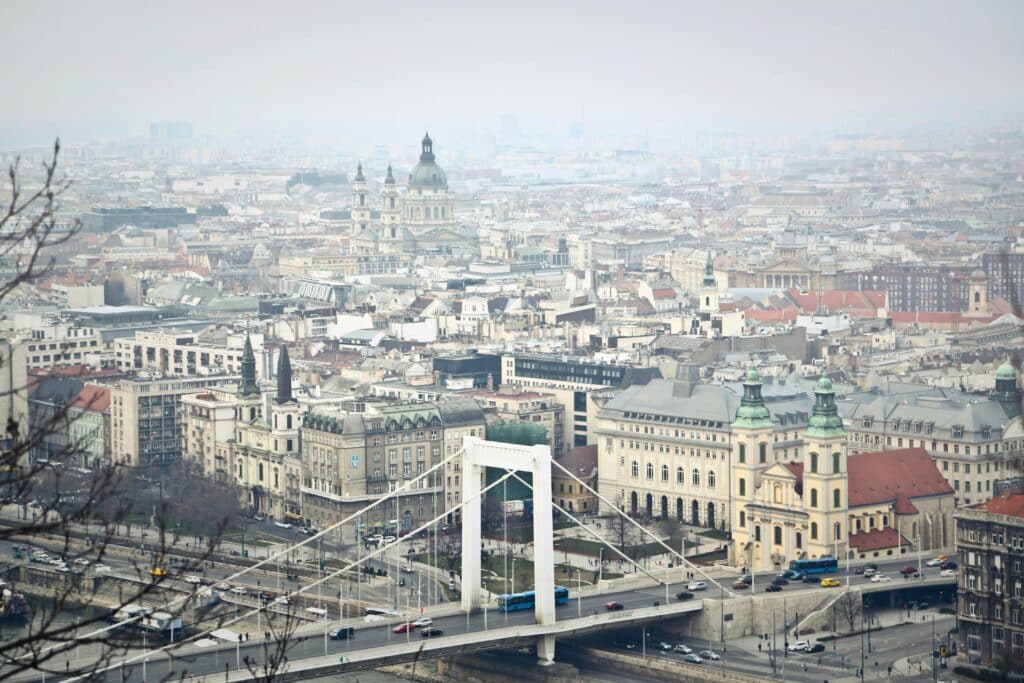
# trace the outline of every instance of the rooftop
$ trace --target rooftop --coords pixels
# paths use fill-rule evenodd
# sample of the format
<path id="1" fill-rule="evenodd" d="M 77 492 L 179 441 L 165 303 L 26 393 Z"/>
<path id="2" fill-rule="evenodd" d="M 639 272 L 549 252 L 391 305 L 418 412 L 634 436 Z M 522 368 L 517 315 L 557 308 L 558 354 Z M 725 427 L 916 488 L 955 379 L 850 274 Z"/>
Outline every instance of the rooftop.
<path id="1" fill-rule="evenodd" d="M 953 494 L 953 490 L 937 468 L 925 449 L 913 448 L 849 455 L 848 462 L 849 507 L 855 507 L 888 502 L 897 503 L 910 513 L 906 506 L 912 498 Z"/>
<path id="2" fill-rule="evenodd" d="M 1024 518 L 1024 492 L 1016 492 L 1002 495 L 971 507 L 976 510 L 1006 516 Z"/>

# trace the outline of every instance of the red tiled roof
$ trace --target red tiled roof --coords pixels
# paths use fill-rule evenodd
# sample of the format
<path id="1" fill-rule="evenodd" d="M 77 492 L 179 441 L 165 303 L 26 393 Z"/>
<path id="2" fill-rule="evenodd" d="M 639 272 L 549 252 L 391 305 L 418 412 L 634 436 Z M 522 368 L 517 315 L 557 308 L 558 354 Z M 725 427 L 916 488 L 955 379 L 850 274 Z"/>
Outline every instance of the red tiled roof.
<path id="1" fill-rule="evenodd" d="M 867 531 L 859 531 L 849 536 L 849 545 L 859 552 L 866 552 L 892 548 L 901 545 L 910 545 L 909 541 L 894 529 L 890 527 L 882 529 L 874 529 Z"/>
<path id="2" fill-rule="evenodd" d="M 747 309 L 744 313 L 744 319 L 749 320 L 768 323 L 777 322 L 792 322 L 797 320 L 798 310 L 796 307 L 788 307 L 782 310 L 769 310 Z"/>
<path id="3" fill-rule="evenodd" d="M 885 307 L 886 293 L 881 291 L 829 290 L 821 292 L 820 301 L 821 307 L 831 312 L 845 311 L 856 317 L 874 317 L 879 309 Z M 786 291 L 786 295 L 799 307 L 802 313 L 815 313 L 819 307 L 819 293 L 815 291 L 802 292 L 794 287 Z"/>
<path id="4" fill-rule="evenodd" d="M 111 393 L 109 389 L 95 385 L 86 385 L 70 403 L 70 407 L 97 412 L 101 412 L 105 410 L 109 407 L 111 400 Z"/>
<path id="5" fill-rule="evenodd" d="M 658 288 L 652 290 L 653 297 L 655 300 L 670 299 L 676 299 L 676 293 L 673 289 L 669 288 Z"/>
<path id="6" fill-rule="evenodd" d="M 925 449 L 921 448 L 905 449 L 855 454 L 848 457 L 849 508 L 888 502 L 896 503 L 901 496 L 910 499 L 920 497 L 951 494 L 953 490 L 937 468 Z"/>
<path id="7" fill-rule="evenodd" d="M 982 503 L 972 506 L 975 509 L 1001 515 L 1024 518 L 1024 493 L 1010 493 L 999 496 Z"/>
<path id="8" fill-rule="evenodd" d="M 897 495 L 894 507 L 895 514 L 915 514 L 919 512 L 917 508 L 913 504 L 903 493 Z"/>

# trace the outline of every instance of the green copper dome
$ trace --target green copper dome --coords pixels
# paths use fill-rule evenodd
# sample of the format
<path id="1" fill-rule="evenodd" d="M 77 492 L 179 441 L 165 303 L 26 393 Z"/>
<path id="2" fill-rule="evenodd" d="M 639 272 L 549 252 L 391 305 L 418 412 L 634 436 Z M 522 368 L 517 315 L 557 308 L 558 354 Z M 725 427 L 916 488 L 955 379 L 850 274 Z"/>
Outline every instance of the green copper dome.
<path id="1" fill-rule="evenodd" d="M 758 371 L 751 365 L 748 369 L 744 383 L 744 393 L 738 410 L 732 426 L 737 428 L 754 429 L 771 428 L 773 425 L 769 411 L 765 405 L 761 392 L 761 382 Z"/>
<path id="2" fill-rule="evenodd" d="M 419 162 L 410 173 L 408 185 L 408 189 L 447 189 L 448 185 L 445 172 L 435 163 L 435 156 L 432 150 L 432 140 L 427 133 L 422 142 L 422 149 Z"/>
<path id="3" fill-rule="evenodd" d="M 805 435 L 814 438 L 826 439 L 845 436 L 845 432 L 841 418 L 838 413 L 833 386 L 830 379 L 823 376 L 819 381 L 815 391 L 815 402 Z"/>
<path id="4" fill-rule="evenodd" d="M 996 370 L 996 380 L 1016 380 L 1016 373 L 1014 368 L 1009 362 L 1005 362 Z"/>

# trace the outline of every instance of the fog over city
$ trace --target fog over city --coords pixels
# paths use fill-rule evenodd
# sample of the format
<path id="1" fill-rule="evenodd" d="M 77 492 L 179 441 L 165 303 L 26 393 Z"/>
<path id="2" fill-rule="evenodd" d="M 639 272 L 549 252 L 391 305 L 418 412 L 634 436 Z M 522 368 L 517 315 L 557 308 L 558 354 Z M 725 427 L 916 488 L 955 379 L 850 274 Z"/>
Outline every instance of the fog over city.
<path id="1" fill-rule="evenodd" d="M 7 57 L 0 84 L 0 683 L 370 682 L 501 683 L 1024 681 L 1024 6 L 1019 2 L 486 2 L 0 1 L 0 30 Z"/>

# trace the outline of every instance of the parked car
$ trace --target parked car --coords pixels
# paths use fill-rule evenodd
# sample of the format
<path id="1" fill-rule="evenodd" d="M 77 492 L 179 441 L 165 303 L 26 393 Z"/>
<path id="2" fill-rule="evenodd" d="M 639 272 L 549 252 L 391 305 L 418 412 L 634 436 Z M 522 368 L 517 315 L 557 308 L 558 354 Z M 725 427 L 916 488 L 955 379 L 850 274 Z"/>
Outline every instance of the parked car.
<path id="1" fill-rule="evenodd" d="M 684 644 L 677 644 L 673 649 L 674 652 L 687 655 L 692 653 L 694 651 Z"/>
<path id="2" fill-rule="evenodd" d="M 698 591 L 707 590 L 708 586 L 707 581 L 692 581 L 687 585 L 687 589 L 691 591 Z"/>
<path id="3" fill-rule="evenodd" d="M 779 592 L 783 590 L 781 586 L 773 583 L 765 587 L 765 592 Z"/>
<path id="4" fill-rule="evenodd" d="M 343 640 L 352 638 L 354 635 L 354 627 L 340 627 L 329 632 L 330 639 L 335 640 Z"/>
<path id="5" fill-rule="evenodd" d="M 916 567 L 910 566 L 904 566 L 899 570 L 901 575 L 905 577 L 918 575 L 918 571 Z"/>
<path id="6" fill-rule="evenodd" d="M 825 578 L 820 581 L 820 586 L 825 587 L 838 587 L 842 584 L 836 579 L 832 578 Z"/>
<path id="7" fill-rule="evenodd" d="M 797 640 L 789 645 L 788 651 L 793 652 L 801 652 L 806 650 L 810 645 L 809 641 L 805 640 Z"/>
<path id="8" fill-rule="evenodd" d="M 392 629 L 393 633 L 399 634 L 415 630 L 417 628 L 410 622 L 407 622 L 400 624 Z"/>
<path id="9" fill-rule="evenodd" d="M 703 659 L 697 654 L 692 653 L 685 655 L 684 659 L 687 663 L 698 664 L 703 663 Z"/>
<path id="10" fill-rule="evenodd" d="M 681 601 L 693 599 L 695 597 L 693 593 L 688 591 L 681 591 L 676 594 L 676 599 Z"/>
<path id="11" fill-rule="evenodd" d="M 876 583 L 887 582 L 891 580 L 890 577 L 883 574 L 878 573 L 873 575 L 870 580 L 871 582 Z"/>
<path id="12" fill-rule="evenodd" d="M 945 577 L 956 577 L 957 573 L 955 569 L 944 569 L 940 572 L 940 576 Z"/>
<path id="13" fill-rule="evenodd" d="M 425 638 L 431 637 L 435 637 L 443 635 L 443 631 L 441 629 L 432 627 L 428 627 L 421 630 L 421 636 Z"/>
<path id="14" fill-rule="evenodd" d="M 819 653 L 825 651 L 825 644 L 818 642 L 809 646 L 804 652 L 807 653 Z"/>
<path id="15" fill-rule="evenodd" d="M 610 601 L 605 604 L 606 610 L 610 611 L 621 610 L 625 608 L 622 603 L 615 601 Z"/>
<path id="16" fill-rule="evenodd" d="M 708 650 L 704 650 L 699 652 L 699 656 L 706 660 L 717 661 L 722 658 L 716 653 L 712 651 Z"/>

